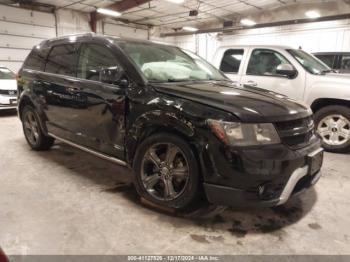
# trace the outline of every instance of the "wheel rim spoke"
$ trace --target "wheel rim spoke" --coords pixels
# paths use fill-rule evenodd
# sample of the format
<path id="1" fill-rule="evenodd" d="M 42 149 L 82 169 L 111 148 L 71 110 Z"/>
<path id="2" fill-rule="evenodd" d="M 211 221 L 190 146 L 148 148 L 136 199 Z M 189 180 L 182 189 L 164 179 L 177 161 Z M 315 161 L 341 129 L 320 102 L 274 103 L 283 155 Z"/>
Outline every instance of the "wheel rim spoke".
<path id="1" fill-rule="evenodd" d="M 337 143 L 335 142 L 339 141 L 339 137 L 338 134 L 334 133 L 333 132 L 330 136 L 330 141 L 333 143 Z"/>
<path id="2" fill-rule="evenodd" d="M 25 120 L 24 125 L 25 129 L 30 130 L 31 130 L 31 125 L 26 121 Z"/>
<path id="3" fill-rule="evenodd" d="M 328 126 L 331 126 L 337 123 L 337 119 L 336 121 L 334 117 L 330 117 L 328 120 Z"/>
<path id="4" fill-rule="evenodd" d="M 174 168 L 172 171 L 172 175 L 175 176 L 183 177 L 188 175 L 188 168 L 186 167 L 177 167 L 179 168 Z"/>
<path id="5" fill-rule="evenodd" d="M 331 135 L 332 132 L 326 128 L 322 128 L 324 129 L 319 130 L 319 134 L 323 137 L 328 136 L 326 135 Z"/>
<path id="6" fill-rule="evenodd" d="M 342 129 L 343 129 L 348 126 L 349 129 L 349 126 L 347 122 L 343 119 L 341 120 L 340 120 L 339 124 L 339 128 Z"/>
<path id="7" fill-rule="evenodd" d="M 27 120 L 25 121 L 29 124 L 28 125 L 32 126 L 30 117 L 29 116 L 28 114 L 25 119 Z"/>
<path id="8" fill-rule="evenodd" d="M 350 139 L 350 130 L 344 129 L 344 128 L 339 131 L 340 136 L 341 136 L 345 139 Z"/>
<path id="9" fill-rule="evenodd" d="M 30 132 L 29 136 L 30 134 L 30 138 L 31 142 L 35 143 L 36 139 L 34 133 L 35 132 Z"/>
<path id="10" fill-rule="evenodd" d="M 169 144 L 167 148 L 165 159 L 165 162 L 168 166 L 172 167 L 173 165 L 174 160 L 177 153 L 179 153 L 179 151 L 178 147 L 174 146 L 173 144 Z"/>
<path id="11" fill-rule="evenodd" d="M 38 128 L 38 126 L 36 121 L 35 121 L 33 123 L 32 121 L 32 126 L 36 131 Z"/>
<path id="12" fill-rule="evenodd" d="M 25 115 L 23 123 L 25 133 L 27 138 L 31 144 L 36 144 L 39 138 L 39 130 L 37 122 L 33 113 L 31 112 L 29 112 Z"/>
<path id="13" fill-rule="evenodd" d="M 34 137 L 35 141 L 37 140 L 39 136 L 38 132 L 34 131 L 32 132 Z"/>
<path id="14" fill-rule="evenodd" d="M 174 186 L 171 179 L 165 179 L 163 180 L 164 184 L 164 198 L 166 199 L 173 198 L 176 194 L 176 190 L 175 192 Z"/>
<path id="15" fill-rule="evenodd" d="M 28 119 L 31 125 L 34 125 L 35 119 L 32 113 L 29 113 L 28 115 Z"/>
<path id="16" fill-rule="evenodd" d="M 148 160 L 152 161 L 157 168 L 159 169 L 160 165 L 161 165 L 161 161 L 154 148 L 152 148 L 148 151 L 147 158 Z"/>
<path id="17" fill-rule="evenodd" d="M 145 186 L 146 190 L 150 190 L 153 189 L 154 186 L 159 182 L 160 178 L 159 174 L 152 174 L 154 175 L 147 176 L 147 177 L 143 179 L 143 182 Z"/>

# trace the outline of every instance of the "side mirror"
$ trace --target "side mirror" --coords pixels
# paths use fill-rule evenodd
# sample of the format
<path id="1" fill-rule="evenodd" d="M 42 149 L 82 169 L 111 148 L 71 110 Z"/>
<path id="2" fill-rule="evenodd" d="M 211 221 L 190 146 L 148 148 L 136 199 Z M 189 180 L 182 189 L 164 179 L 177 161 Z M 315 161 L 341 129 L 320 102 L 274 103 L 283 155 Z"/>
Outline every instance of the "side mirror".
<path id="1" fill-rule="evenodd" d="M 119 80 L 118 85 L 122 88 L 127 88 L 129 85 L 129 80 L 124 76 L 123 78 Z"/>
<path id="2" fill-rule="evenodd" d="M 279 75 L 285 76 L 289 78 L 292 78 L 296 76 L 297 74 L 297 72 L 291 64 L 281 64 L 277 66 L 276 73 Z"/>
<path id="3" fill-rule="evenodd" d="M 111 67 L 109 68 L 105 68 L 101 69 L 100 74 L 100 81 L 104 83 L 117 85 L 124 88 L 128 86 L 129 84 L 129 82 L 126 77 L 125 74 L 124 70 L 118 67 Z"/>

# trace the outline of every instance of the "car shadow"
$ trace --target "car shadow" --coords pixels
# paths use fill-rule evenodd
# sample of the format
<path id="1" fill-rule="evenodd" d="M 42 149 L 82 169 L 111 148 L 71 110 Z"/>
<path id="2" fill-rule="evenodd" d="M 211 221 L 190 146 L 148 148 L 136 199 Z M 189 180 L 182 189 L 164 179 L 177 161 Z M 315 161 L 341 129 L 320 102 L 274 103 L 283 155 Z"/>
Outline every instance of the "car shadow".
<path id="1" fill-rule="evenodd" d="M 17 110 L 15 109 L 2 109 L 4 110 L 0 110 L 0 117 L 11 117 L 16 116 L 17 112 Z"/>
<path id="2" fill-rule="evenodd" d="M 119 166 L 86 153 L 67 145 L 60 143 L 56 143 L 49 152 L 33 152 L 44 158 L 70 170 L 72 175 L 82 176 L 91 180 L 101 188 L 102 193 L 121 195 L 131 203 L 135 208 L 139 208 L 140 212 L 156 214 L 163 221 L 167 221 L 177 227 L 190 226 L 197 226 L 202 228 L 208 232 L 215 232 L 219 234 L 227 232 L 238 238 L 242 238 L 249 234 L 258 234 L 271 233 L 275 235 L 280 239 L 285 233 L 284 228 L 297 222 L 307 215 L 313 207 L 317 200 L 317 193 L 313 188 L 305 192 L 299 197 L 295 197 L 282 206 L 272 208 L 268 208 L 240 210 L 232 208 L 227 208 L 217 207 L 210 205 L 203 205 L 195 211 L 184 213 L 177 213 L 145 204 L 139 197 L 132 183 L 132 172 L 126 168 Z M 199 242 L 204 241 L 200 236 L 194 236 Z"/>
<path id="3" fill-rule="evenodd" d="M 350 151 L 338 153 L 333 152 L 325 151 L 327 154 L 334 155 L 334 156 L 339 155 L 350 155 Z"/>

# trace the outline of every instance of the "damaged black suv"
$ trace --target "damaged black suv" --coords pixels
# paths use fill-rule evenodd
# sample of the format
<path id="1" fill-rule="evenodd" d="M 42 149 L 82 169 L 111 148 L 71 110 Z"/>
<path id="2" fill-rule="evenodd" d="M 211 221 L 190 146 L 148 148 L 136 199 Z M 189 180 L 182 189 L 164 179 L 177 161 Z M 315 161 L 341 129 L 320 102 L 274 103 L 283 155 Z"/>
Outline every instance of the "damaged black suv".
<path id="1" fill-rule="evenodd" d="M 136 188 L 140 196 L 158 205 L 179 209 L 185 209 L 197 202 L 199 197 L 204 195 L 209 202 L 219 205 L 242 207 L 273 206 L 285 203 L 290 197 L 313 185 L 319 179 L 323 156 L 320 141 L 314 131 L 311 109 L 306 106 L 275 93 L 247 86 L 237 87 L 219 71 L 202 59 L 192 53 L 173 46 L 145 41 L 99 36 L 88 34 L 58 38 L 45 41 L 34 47 L 19 73 L 19 101 L 18 110 L 27 143 L 35 150 L 48 150 L 53 144 L 55 139 L 132 169 Z"/>

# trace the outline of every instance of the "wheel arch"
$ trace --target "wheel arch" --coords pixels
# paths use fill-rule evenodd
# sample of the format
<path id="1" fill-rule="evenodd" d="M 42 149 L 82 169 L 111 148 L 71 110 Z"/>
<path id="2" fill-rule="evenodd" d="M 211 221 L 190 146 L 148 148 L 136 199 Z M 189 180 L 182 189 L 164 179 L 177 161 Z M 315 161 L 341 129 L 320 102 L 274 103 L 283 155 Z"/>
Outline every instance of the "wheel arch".
<path id="1" fill-rule="evenodd" d="M 18 109 L 18 115 L 21 121 L 22 121 L 22 114 L 24 107 L 28 105 L 33 107 L 36 111 L 39 117 L 39 123 L 45 135 L 47 135 L 47 128 L 45 124 L 45 122 L 47 118 L 41 107 L 36 101 L 32 99 L 29 93 L 27 93 L 23 92 L 19 100 Z"/>
<path id="2" fill-rule="evenodd" d="M 177 114 L 173 113 L 164 112 L 157 110 L 148 112 L 138 117 L 134 123 L 129 130 L 126 141 L 126 159 L 128 163 L 132 165 L 133 159 L 139 144 L 145 139 L 150 136 L 157 133 L 169 133 L 174 134 L 178 136 L 187 142 L 194 151 L 196 158 L 198 158 L 198 149 L 195 145 L 195 141 L 200 138 L 196 135 L 196 127 L 188 120 L 183 117 L 179 117 Z"/>
<path id="3" fill-rule="evenodd" d="M 311 104 L 311 108 L 314 113 L 321 109 L 322 108 L 333 105 L 346 106 L 350 108 L 350 101 L 348 100 L 343 99 L 325 98 L 319 98 L 321 99 L 317 99 Z"/>
<path id="4" fill-rule="evenodd" d="M 29 105 L 35 108 L 35 106 L 33 102 L 31 100 L 27 95 L 22 95 L 21 100 L 20 98 L 20 102 L 18 106 L 18 114 L 20 118 L 21 122 L 22 120 L 22 114 L 23 110 L 26 105 Z"/>

